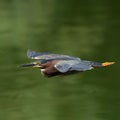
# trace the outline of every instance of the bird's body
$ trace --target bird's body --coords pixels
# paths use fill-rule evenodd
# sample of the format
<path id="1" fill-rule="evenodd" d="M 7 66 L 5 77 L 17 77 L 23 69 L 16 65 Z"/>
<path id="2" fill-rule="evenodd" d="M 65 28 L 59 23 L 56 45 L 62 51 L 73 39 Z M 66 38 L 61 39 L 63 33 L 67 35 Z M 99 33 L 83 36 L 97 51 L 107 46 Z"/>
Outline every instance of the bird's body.
<path id="1" fill-rule="evenodd" d="M 80 72 L 87 71 L 85 70 L 90 70 L 96 67 L 102 67 L 107 66 L 115 63 L 113 62 L 106 62 L 102 63 L 90 61 L 82 60 L 80 58 L 66 55 L 62 55 L 50 53 L 38 52 L 36 52 L 28 50 L 27 52 L 27 56 L 32 59 L 37 59 L 38 61 L 32 63 L 20 65 L 24 67 L 31 66 L 36 67 L 41 69 L 41 73 L 45 76 L 51 77 L 53 76 L 69 74 Z"/>

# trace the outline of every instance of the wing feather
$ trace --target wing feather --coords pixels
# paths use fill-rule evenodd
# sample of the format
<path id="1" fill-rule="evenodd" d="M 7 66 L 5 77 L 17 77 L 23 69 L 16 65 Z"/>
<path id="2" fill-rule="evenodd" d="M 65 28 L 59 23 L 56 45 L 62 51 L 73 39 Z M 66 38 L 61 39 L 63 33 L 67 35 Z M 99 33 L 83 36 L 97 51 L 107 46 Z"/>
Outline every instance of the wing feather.
<path id="1" fill-rule="evenodd" d="M 70 60 L 68 59 L 75 60 L 80 60 L 80 58 L 71 56 L 63 55 L 56 54 L 45 52 L 40 52 L 30 51 L 28 48 L 27 54 L 28 58 L 35 59 L 41 59 L 50 60 L 59 59 Z"/>
<path id="2" fill-rule="evenodd" d="M 84 71 L 93 69 L 92 64 L 94 64 L 90 61 L 86 61 L 82 60 L 84 61 L 70 60 L 62 60 L 64 61 L 60 61 L 54 66 L 58 71 L 63 73 L 71 71 Z"/>
<path id="3" fill-rule="evenodd" d="M 72 66 L 70 66 L 72 65 L 68 63 L 70 62 L 63 60 L 65 61 L 61 61 L 59 62 L 54 66 L 59 72 L 64 73 L 69 71 Z"/>

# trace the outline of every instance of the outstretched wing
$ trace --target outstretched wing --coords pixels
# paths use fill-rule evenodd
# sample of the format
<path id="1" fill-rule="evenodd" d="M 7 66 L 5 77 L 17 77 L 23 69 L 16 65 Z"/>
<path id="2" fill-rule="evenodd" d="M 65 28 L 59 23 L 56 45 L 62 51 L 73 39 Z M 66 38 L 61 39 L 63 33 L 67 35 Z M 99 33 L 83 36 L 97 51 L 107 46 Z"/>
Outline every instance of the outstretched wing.
<path id="1" fill-rule="evenodd" d="M 93 69 L 94 62 L 81 60 L 82 61 L 74 60 L 62 60 L 64 61 L 60 61 L 54 66 L 58 71 L 63 73 L 73 71 L 84 71 Z"/>
<path id="2" fill-rule="evenodd" d="M 72 66 L 68 61 L 64 60 L 62 61 L 61 61 L 54 65 L 54 66 L 59 72 L 64 73 L 70 71 L 70 70 Z"/>
<path id="3" fill-rule="evenodd" d="M 75 71 L 79 71 L 76 66 L 81 62 L 77 60 L 63 60 L 61 61 L 60 61 L 56 64 L 54 66 L 59 72 L 63 73 L 75 70 Z"/>
<path id="4" fill-rule="evenodd" d="M 60 60 L 58 59 L 69 60 L 69 59 L 72 60 L 80 60 L 80 58 L 76 57 L 75 57 L 64 55 L 55 54 L 46 52 L 40 52 L 30 51 L 28 48 L 27 54 L 28 58 L 34 59 L 47 60 L 52 60 L 56 59 Z"/>

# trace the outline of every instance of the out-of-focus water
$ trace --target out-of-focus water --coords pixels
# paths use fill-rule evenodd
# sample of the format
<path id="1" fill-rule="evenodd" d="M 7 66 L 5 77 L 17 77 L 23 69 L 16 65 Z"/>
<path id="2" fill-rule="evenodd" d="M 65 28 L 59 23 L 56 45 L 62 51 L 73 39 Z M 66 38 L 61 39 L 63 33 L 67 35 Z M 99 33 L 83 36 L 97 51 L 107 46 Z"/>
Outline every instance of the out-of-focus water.
<path id="1" fill-rule="evenodd" d="M 119 53 L 120 49 L 119 45 L 120 43 L 120 17 L 119 13 L 120 11 L 119 2 L 104 0 L 97 1 L 95 0 L 88 1 L 74 0 L 57 1 L 51 0 L 33 0 L 23 1 L 9 0 L 11 1 L 1 0 L 0 3 L 0 70 L 0 120 L 120 120 L 120 77 L 119 73 L 120 63 L 120 57 Z M 99 69 L 64 77 L 45 78 L 41 75 L 39 70 L 31 68 L 18 68 L 20 64 L 31 62 L 34 61 L 27 58 L 26 54 L 27 48 L 37 51 L 44 51 L 77 56 L 83 59 L 103 62 L 104 61 L 116 61 L 116 64 L 107 68 Z"/>

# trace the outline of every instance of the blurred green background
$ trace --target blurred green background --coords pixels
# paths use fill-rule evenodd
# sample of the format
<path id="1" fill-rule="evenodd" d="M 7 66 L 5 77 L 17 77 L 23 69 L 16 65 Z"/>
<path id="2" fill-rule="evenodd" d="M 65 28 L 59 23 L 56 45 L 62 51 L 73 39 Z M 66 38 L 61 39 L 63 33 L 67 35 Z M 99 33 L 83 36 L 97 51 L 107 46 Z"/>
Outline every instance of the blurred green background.
<path id="1" fill-rule="evenodd" d="M 0 71 L 0 120 L 120 120 L 120 73 L 119 75 L 120 62 L 119 54 L 120 48 L 120 8 L 119 1 L 105 0 L 31 0 L 0 0 Z M 107 68 L 93 70 L 69 76 L 62 77 L 46 78 L 41 75 L 39 69 L 27 68 L 26 69 L 17 67 L 21 64 L 34 61 L 27 58 L 26 53 L 28 48 L 32 50 L 44 52 L 50 52 L 77 56 L 83 59 L 103 62 L 104 61 L 116 61 L 116 64 Z"/>

